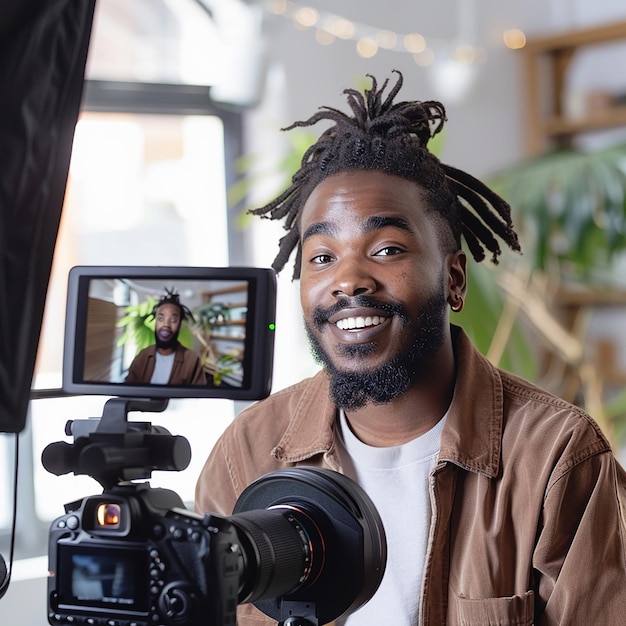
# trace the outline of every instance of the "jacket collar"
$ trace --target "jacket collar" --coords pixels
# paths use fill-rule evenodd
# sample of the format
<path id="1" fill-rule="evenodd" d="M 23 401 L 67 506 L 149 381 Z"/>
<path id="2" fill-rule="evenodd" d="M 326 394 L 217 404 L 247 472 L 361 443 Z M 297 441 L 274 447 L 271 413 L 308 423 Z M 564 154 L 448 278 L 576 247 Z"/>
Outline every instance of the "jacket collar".
<path id="1" fill-rule="evenodd" d="M 175 354 L 175 361 L 178 362 L 184 361 L 184 352 L 185 348 L 179 341 L 177 343 Z M 148 357 L 153 359 L 156 358 L 156 344 L 152 344 L 152 345 L 148 347 L 146 353 Z"/>
<path id="2" fill-rule="evenodd" d="M 336 407 L 332 404 L 329 394 L 329 382 L 325 371 L 321 371 L 313 377 L 302 382 L 303 390 L 299 396 L 291 419 L 283 436 L 272 452 L 273 456 L 279 461 L 290 463 L 295 463 L 308 459 L 314 455 L 330 451 L 334 446 L 334 425 L 336 413 Z"/>
<path id="3" fill-rule="evenodd" d="M 452 333 L 457 371 L 454 395 L 442 433 L 439 457 L 439 461 L 449 461 L 455 463 L 468 470 L 482 473 L 490 477 L 498 475 L 503 424 L 503 388 L 500 373 L 475 347 L 467 335 L 460 327 L 452 326 Z"/>
<path id="4" fill-rule="evenodd" d="M 475 347 L 461 328 L 452 325 L 452 334 L 455 352 L 457 375 L 453 400 L 442 433 L 439 460 L 452 462 L 470 471 L 480 472 L 492 478 L 498 474 L 503 421 L 503 398 L 502 383 L 499 372 Z M 291 419 L 283 436 L 272 452 L 276 459 L 283 462 L 294 463 L 308 459 L 317 454 L 332 452 L 335 440 L 334 427 L 337 411 L 329 398 L 329 384 L 326 372 L 322 371 L 302 383 L 303 387 Z"/>

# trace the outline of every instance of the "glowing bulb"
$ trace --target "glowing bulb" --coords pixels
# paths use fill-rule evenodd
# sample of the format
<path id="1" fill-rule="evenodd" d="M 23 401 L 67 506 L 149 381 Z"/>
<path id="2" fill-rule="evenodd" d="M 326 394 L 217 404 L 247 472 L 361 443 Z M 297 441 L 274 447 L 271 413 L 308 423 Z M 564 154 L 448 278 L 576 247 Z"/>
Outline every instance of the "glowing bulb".
<path id="1" fill-rule="evenodd" d="M 509 29 L 503 33 L 503 39 L 506 46 L 511 49 L 520 49 L 526 46 L 526 37 L 522 30 L 516 29 Z"/>
<path id="2" fill-rule="evenodd" d="M 370 37 L 362 37 L 357 43 L 357 51 L 359 55 L 364 58 L 370 58 L 376 55 L 378 51 L 378 45 L 374 39 Z"/>
<path id="3" fill-rule="evenodd" d="M 319 44 L 324 45 L 330 45 L 335 42 L 336 38 L 332 33 L 326 30 L 322 29 L 317 29 L 315 34 L 316 40 Z"/>
<path id="4" fill-rule="evenodd" d="M 409 34 L 404 37 L 404 45 L 407 50 L 412 53 L 416 54 L 420 53 L 426 49 L 426 42 L 425 38 L 421 35 L 417 33 L 412 33 L 414 34 Z"/>
<path id="5" fill-rule="evenodd" d="M 464 44 L 456 47 L 452 54 L 452 59 L 458 63 L 469 64 L 476 62 L 477 58 L 476 51 L 474 47 L 468 44 Z"/>
<path id="6" fill-rule="evenodd" d="M 309 27 L 313 26 L 318 22 L 319 18 L 319 14 L 316 9 L 309 7 L 304 7 L 299 9 L 294 16 L 294 20 L 300 25 L 305 27 Z"/>
<path id="7" fill-rule="evenodd" d="M 268 6 L 268 10 L 273 13 L 277 15 L 285 15 L 287 11 L 287 0 L 272 0 Z"/>
<path id="8" fill-rule="evenodd" d="M 329 32 L 342 39 L 349 39 L 353 37 L 355 33 L 355 27 L 353 23 L 345 18 L 334 17 L 328 20 L 326 28 Z"/>

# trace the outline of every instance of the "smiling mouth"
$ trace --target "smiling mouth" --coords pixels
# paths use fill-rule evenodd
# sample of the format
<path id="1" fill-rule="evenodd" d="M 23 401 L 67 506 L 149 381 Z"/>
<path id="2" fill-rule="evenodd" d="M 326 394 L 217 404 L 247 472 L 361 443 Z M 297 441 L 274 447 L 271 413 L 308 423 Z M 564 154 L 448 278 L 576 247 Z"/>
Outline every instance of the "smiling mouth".
<path id="1" fill-rule="evenodd" d="M 375 315 L 371 316 L 365 316 L 347 317 L 339 320 L 334 324 L 341 330 L 349 330 L 369 328 L 377 326 L 381 324 L 389 318 L 384 316 Z"/>

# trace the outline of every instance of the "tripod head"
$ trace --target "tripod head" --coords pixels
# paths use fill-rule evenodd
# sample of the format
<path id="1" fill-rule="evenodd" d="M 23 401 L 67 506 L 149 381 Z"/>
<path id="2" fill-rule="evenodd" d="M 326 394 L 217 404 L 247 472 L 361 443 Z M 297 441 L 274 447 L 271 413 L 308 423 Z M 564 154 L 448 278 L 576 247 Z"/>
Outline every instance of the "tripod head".
<path id="1" fill-rule="evenodd" d="M 42 454 L 42 462 L 46 470 L 56 475 L 72 472 L 78 475 L 89 475 L 99 482 L 106 490 L 121 482 L 150 477 L 153 470 L 180 471 L 187 467 L 191 458 L 190 444 L 184 437 L 171 435 L 165 428 L 146 422 L 128 422 L 129 411 L 163 412 L 169 403 L 168 399 L 124 398 L 115 397 L 106 401 L 101 418 L 68 421 L 65 434 L 74 436 L 74 443 L 56 442 L 47 445 Z"/>

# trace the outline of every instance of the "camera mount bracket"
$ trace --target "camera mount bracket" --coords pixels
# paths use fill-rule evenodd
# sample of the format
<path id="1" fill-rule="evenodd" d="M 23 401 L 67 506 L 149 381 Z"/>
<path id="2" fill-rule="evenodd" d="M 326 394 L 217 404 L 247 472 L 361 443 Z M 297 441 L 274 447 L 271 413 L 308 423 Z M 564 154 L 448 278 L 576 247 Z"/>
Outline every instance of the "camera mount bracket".
<path id="1" fill-rule="evenodd" d="M 128 422 L 129 411 L 163 412 L 168 405 L 169 399 L 131 398 L 114 397 L 106 401 L 101 419 L 69 420 L 66 425 L 66 434 L 74 436 L 74 443 L 58 442 L 49 444 L 42 453 L 42 462 L 46 470 L 56 475 L 69 473 L 89 475 L 99 482 L 106 490 L 121 482 L 149 478 L 153 470 L 180 471 L 187 467 L 191 459 L 191 450 L 188 440 L 181 436 L 173 436 L 164 427 L 154 426 L 149 422 Z"/>
<path id="2" fill-rule="evenodd" d="M 319 626 L 319 621 L 316 615 L 317 611 L 315 602 L 297 601 L 287 601 L 282 598 L 281 607 L 282 611 L 292 615 L 283 621 L 278 622 L 277 626 Z"/>

